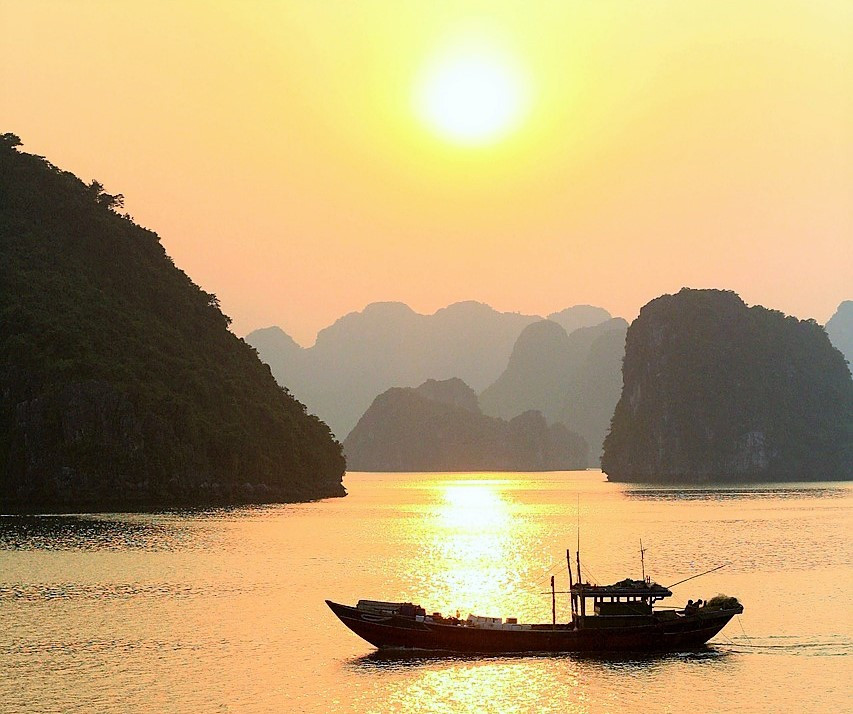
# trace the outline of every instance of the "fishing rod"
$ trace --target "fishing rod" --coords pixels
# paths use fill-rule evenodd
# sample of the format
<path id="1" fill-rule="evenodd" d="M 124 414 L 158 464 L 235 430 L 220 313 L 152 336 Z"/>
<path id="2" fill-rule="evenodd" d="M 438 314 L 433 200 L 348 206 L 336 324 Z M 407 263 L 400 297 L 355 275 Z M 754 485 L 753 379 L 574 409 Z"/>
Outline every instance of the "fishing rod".
<path id="1" fill-rule="evenodd" d="M 726 567 L 732 563 L 725 563 L 722 565 L 720 565 L 704 572 L 687 578 L 667 586 L 667 588 L 671 588 L 693 579 L 697 578 L 715 571 L 720 569 Z"/>
<path id="2" fill-rule="evenodd" d="M 702 576 L 731 565 L 731 563 L 725 563 L 704 572 L 687 578 L 667 586 L 667 588 L 671 588 L 691 580 Z M 556 591 L 556 594 L 570 594 L 572 591 Z M 541 594 L 551 594 L 551 591 L 540 593 Z M 668 608 L 660 608 L 664 610 Z M 679 608 L 671 608 L 674 609 L 681 609 Z"/>

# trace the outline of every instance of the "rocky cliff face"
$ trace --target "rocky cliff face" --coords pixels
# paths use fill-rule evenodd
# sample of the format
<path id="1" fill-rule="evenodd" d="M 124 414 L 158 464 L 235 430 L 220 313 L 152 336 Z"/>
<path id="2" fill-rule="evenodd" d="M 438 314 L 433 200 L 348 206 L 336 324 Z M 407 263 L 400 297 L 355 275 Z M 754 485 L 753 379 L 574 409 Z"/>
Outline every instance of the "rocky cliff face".
<path id="1" fill-rule="evenodd" d="M 473 391 L 458 380 L 447 380 L 453 384 L 432 382 L 417 388 L 393 388 L 378 396 L 344 442 L 349 469 L 365 471 L 381 471 L 564 470 L 582 468 L 586 465 L 587 449 L 581 437 L 572 433 L 563 425 L 550 426 L 539 412 L 526 412 L 507 422 L 483 415 L 469 401 Z"/>
<path id="2" fill-rule="evenodd" d="M 6 135 L 0 138 L 0 261 L 3 268 L 3 288 L 0 292 L 0 507 L 10 510 L 104 510 L 310 499 L 344 494 L 342 450 L 325 425 L 277 385 L 252 348 L 232 334 L 214 296 L 200 290 L 166 255 L 156 235 L 117 213 L 118 197 L 107 195 L 98 184 L 86 185 L 40 158 L 17 151 L 17 137 Z"/>
<path id="3" fill-rule="evenodd" d="M 604 447 L 602 467 L 611 480 L 654 482 L 756 481 L 761 480 L 807 481 L 851 478 L 853 474 L 853 384 L 841 354 L 833 348 L 822 328 L 812 321 L 802 321 L 759 306 L 748 308 L 734 292 L 684 289 L 676 295 L 665 295 L 646 305 L 628 331 L 623 371 L 623 388 Z"/>

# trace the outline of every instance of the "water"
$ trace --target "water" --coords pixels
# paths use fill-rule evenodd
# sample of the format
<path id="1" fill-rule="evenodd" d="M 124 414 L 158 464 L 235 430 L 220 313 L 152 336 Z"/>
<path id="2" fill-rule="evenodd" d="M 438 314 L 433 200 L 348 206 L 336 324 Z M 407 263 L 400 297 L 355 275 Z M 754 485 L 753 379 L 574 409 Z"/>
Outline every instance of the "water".
<path id="1" fill-rule="evenodd" d="M 671 490 L 610 484 L 597 472 L 537 474 L 348 474 L 348 498 L 298 505 L 166 514 L 0 518 L 0 712 L 591 712 L 851 711 L 851 527 L 852 483 Z M 340 624 L 322 602 L 326 598 L 352 603 L 361 598 L 415 600 L 431 611 L 519 617 L 521 621 L 550 621 L 549 575 L 556 572 L 559 589 L 566 589 L 565 548 L 575 546 L 579 521 L 583 567 L 600 584 L 640 575 L 639 537 L 646 548 L 646 571 L 665 586 L 727 561 L 728 567 L 675 588 L 675 605 L 723 592 L 738 597 L 746 608 L 704 651 L 643 658 L 564 655 L 520 657 L 382 657 Z"/>

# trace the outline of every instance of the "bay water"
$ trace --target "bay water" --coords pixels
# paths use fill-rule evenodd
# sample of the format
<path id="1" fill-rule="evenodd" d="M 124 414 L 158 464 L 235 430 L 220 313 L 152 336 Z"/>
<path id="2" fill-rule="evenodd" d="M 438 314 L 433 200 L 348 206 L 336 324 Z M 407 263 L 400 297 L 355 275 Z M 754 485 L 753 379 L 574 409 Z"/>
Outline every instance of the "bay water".
<path id="1" fill-rule="evenodd" d="M 548 473 L 346 474 L 347 497 L 303 504 L 162 513 L 0 517 L 0 712 L 823 712 L 852 711 L 853 597 L 853 483 L 772 484 L 679 489 L 608 483 L 600 471 Z M 676 586 L 670 606 L 723 593 L 738 597 L 746 609 L 702 650 L 654 656 L 385 656 L 347 630 L 324 605 L 325 598 L 351 604 L 362 598 L 417 602 L 433 613 L 518 617 L 520 622 L 550 622 L 550 574 L 556 574 L 558 591 L 567 589 L 566 550 L 580 547 L 585 578 L 602 585 L 641 575 L 640 538 L 645 548 L 645 573 L 666 586 L 725 563 L 722 569 Z M 568 599 L 558 599 L 558 620 L 568 620 Z"/>

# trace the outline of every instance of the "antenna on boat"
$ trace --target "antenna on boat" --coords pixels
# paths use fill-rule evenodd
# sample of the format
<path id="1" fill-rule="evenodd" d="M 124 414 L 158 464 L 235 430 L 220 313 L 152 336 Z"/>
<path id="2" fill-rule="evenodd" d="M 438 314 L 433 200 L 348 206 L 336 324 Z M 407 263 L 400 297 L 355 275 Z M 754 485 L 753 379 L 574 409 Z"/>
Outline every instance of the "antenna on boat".
<path id="1" fill-rule="evenodd" d="M 644 567 L 644 554 L 645 550 L 643 547 L 642 540 L 640 537 L 640 548 L 641 562 L 642 576 L 642 580 L 645 582 L 646 579 Z"/>
<path id="2" fill-rule="evenodd" d="M 576 551 L 577 569 L 577 575 L 579 586 L 582 582 L 582 578 L 579 550 L 580 548 L 580 527 L 579 523 L 580 519 L 579 498 L 579 494 L 577 494 L 577 507 L 576 511 L 577 523 L 577 547 Z"/>

